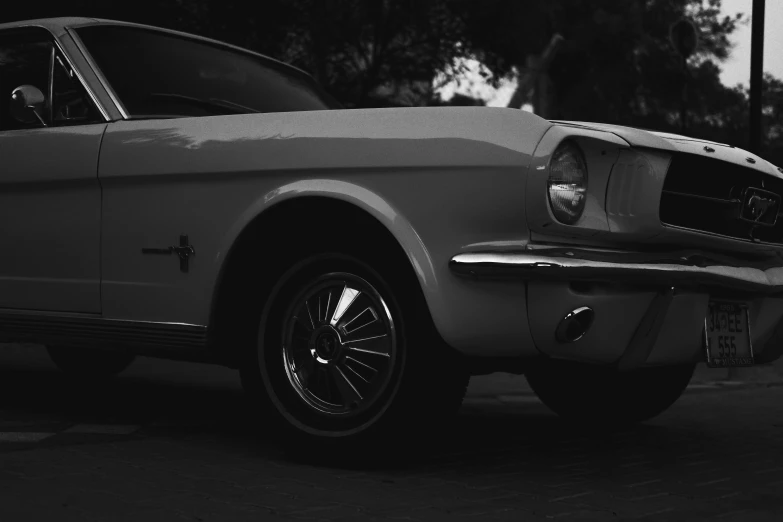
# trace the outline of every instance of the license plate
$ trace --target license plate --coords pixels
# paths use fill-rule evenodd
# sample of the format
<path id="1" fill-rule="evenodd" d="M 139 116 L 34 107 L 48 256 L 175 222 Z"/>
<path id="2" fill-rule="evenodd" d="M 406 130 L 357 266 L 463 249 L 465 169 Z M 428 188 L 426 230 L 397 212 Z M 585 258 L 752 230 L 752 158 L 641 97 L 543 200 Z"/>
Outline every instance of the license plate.
<path id="1" fill-rule="evenodd" d="M 754 358 L 750 336 L 748 307 L 745 303 L 714 301 L 710 301 L 707 316 L 705 320 L 705 335 L 707 366 L 712 367 L 725 367 L 750 366 L 754 364 Z"/>

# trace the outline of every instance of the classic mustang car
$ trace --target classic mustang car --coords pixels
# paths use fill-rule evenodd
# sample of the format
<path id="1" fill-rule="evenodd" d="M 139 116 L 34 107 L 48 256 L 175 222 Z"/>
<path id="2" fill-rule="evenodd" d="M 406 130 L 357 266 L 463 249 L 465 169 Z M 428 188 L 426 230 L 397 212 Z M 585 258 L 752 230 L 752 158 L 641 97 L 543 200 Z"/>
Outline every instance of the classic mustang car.
<path id="1" fill-rule="evenodd" d="M 682 394 L 698 362 L 721 368 L 774 361 L 783 351 L 783 223 L 780 216 L 783 170 L 754 155 L 727 145 L 619 126 L 546 120 L 528 112 L 501 108 L 467 107 L 343 110 L 304 72 L 243 49 L 195 36 L 134 24 L 82 18 L 60 18 L 0 25 L 0 199 L 0 341 L 45 344 L 59 368 L 80 376 L 114 375 L 139 355 L 216 363 L 238 369 L 257 413 L 315 444 L 379 437 L 448 418 L 460 405 L 470 376 L 501 371 L 524 374 L 544 403 L 565 418 L 615 423 L 644 421 L 667 409 Z"/>

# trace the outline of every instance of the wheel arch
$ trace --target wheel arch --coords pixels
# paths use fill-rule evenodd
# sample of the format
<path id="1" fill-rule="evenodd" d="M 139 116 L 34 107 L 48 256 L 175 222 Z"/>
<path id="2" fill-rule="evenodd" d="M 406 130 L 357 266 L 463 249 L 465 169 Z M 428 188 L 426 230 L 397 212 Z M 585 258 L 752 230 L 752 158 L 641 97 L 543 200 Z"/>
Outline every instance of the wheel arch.
<path id="1" fill-rule="evenodd" d="M 403 262 L 411 276 L 416 278 L 419 289 L 426 295 L 425 288 L 436 285 L 435 269 L 427 249 L 410 222 L 385 199 L 368 189 L 351 183 L 333 180 L 309 181 L 290 184 L 267 193 L 244 212 L 225 236 L 219 252 L 223 254 L 212 294 L 209 321 L 212 355 L 218 362 L 231 366 L 238 365 L 238 341 L 235 328 L 248 321 L 247 311 L 231 300 L 238 290 L 251 282 L 268 291 L 275 284 L 270 274 L 275 273 L 276 263 L 296 256 L 298 233 L 315 224 L 324 224 L 324 217 L 333 218 L 335 223 L 350 226 L 364 235 L 361 240 L 370 248 L 382 248 L 388 254 L 391 262 Z M 263 259 L 260 268 L 257 263 L 249 264 L 251 260 Z M 283 256 L 276 255 L 282 249 L 286 250 Z M 268 295 L 262 295 L 260 301 L 265 302 Z"/>

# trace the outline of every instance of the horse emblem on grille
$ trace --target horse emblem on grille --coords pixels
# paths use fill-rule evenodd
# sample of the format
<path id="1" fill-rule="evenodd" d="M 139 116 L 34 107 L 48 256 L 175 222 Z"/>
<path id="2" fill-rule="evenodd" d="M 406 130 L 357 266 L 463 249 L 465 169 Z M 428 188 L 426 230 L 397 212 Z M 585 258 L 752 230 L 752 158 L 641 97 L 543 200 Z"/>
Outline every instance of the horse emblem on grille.
<path id="1" fill-rule="evenodd" d="M 773 226 L 776 222 L 781 200 L 780 196 L 774 193 L 764 190 L 751 187 L 746 189 L 740 213 L 740 219 L 752 222 L 760 225 Z"/>
<path id="2" fill-rule="evenodd" d="M 758 196 L 759 195 L 753 194 L 747 203 L 752 217 L 757 221 L 766 215 L 770 208 L 777 208 L 777 203 L 772 200 Z"/>

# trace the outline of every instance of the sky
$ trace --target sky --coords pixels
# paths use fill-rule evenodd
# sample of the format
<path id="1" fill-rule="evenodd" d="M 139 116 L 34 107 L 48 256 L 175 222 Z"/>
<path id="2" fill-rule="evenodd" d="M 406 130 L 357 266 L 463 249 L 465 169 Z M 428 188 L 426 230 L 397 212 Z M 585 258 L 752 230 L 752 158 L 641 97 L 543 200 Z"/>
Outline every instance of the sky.
<path id="1" fill-rule="evenodd" d="M 453 82 L 444 86 L 440 91 L 442 97 L 448 99 L 456 92 L 486 99 L 489 106 L 506 106 L 512 95 L 516 84 L 513 80 L 505 80 L 497 90 L 487 86 L 479 74 L 480 64 L 469 60 L 466 64 L 470 70 L 459 82 Z M 764 70 L 783 80 L 783 0 L 766 0 L 765 7 Z M 728 59 L 720 65 L 722 69 L 721 80 L 726 86 L 733 86 L 740 83 L 748 87 L 750 73 L 751 27 L 749 22 L 739 26 L 730 38 L 734 46 Z M 725 15 L 733 15 L 739 12 L 745 13 L 745 18 L 749 21 L 752 10 L 752 0 L 722 0 L 722 10 Z M 530 105 L 524 109 L 531 110 Z"/>

